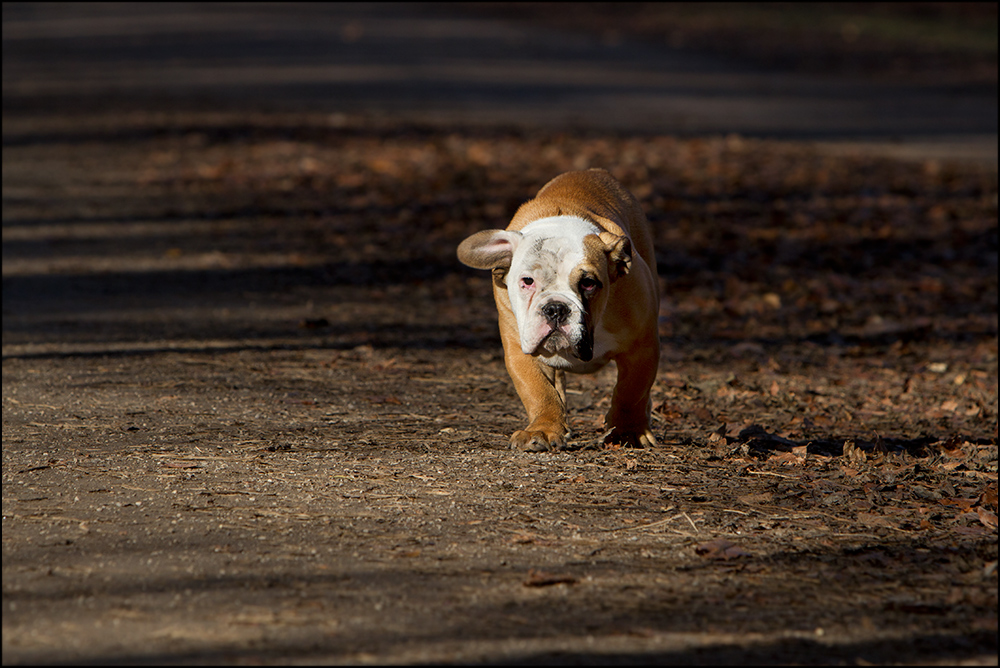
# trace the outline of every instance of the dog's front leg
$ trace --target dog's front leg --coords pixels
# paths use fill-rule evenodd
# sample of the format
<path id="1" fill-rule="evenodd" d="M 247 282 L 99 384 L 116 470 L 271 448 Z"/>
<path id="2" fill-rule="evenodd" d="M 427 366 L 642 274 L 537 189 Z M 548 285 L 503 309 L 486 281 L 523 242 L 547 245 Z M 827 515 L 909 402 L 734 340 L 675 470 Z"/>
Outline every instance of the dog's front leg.
<path id="1" fill-rule="evenodd" d="M 566 418 L 565 373 L 550 367 L 521 351 L 520 342 L 513 314 L 509 313 L 505 320 L 502 310 L 500 320 L 506 367 L 528 415 L 529 424 L 523 429 L 515 431 L 511 437 L 511 445 L 525 451 L 543 451 L 565 447 L 569 431 Z"/>
<path id="2" fill-rule="evenodd" d="M 659 340 L 651 337 L 650 341 L 634 346 L 628 353 L 617 358 L 618 376 L 612 399 L 611 408 L 606 416 L 606 428 L 611 430 L 605 440 L 609 443 L 619 443 L 635 447 L 646 447 L 655 446 L 656 440 L 650 428 L 651 397 L 650 391 L 656 375 L 659 358 Z"/>

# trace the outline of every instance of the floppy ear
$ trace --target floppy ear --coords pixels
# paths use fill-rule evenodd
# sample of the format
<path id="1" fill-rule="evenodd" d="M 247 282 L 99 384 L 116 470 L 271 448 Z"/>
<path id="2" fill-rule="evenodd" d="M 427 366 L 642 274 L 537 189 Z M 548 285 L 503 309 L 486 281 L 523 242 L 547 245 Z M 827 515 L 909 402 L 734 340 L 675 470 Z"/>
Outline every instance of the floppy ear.
<path id="1" fill-rule="evenodd" d="M 458 258 L 465 265 L 479 269 L 508 269 L 511 264 L 514 251 L 523 237 L 520 232 L 495 229 L 482 231 L 472 235 L 463 241 L 457 249 Z"/>
<path id="2" fill-rule="evenodd" d="M 608 264 L 609 278 L 613 281 L 627 274 L 630 270 L 632 262 L 632 252 L 631 243 L 628 237 L 615 235 L 605 232 L 600 235 L 601 240 L 605 243 L 608 260 Z"/>

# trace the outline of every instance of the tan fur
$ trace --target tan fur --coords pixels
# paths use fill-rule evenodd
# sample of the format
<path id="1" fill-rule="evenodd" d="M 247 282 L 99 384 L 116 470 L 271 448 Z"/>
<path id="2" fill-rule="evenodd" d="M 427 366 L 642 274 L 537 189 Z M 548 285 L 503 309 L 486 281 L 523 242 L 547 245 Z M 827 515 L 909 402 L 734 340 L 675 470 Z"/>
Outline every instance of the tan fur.
<path id="1" fill-rule="evenodd" d="M 606 440 L 634 445 L 652 445 L 656 443 L 649 426 L 650 388 L 655 377 L 659 356 L 658 321 L 658 295 L 655 258 L 649 225 L 637 200 L 606 171 L 595 169 L 562 174 L 545 185 L 533 199 L 520 206 L 506 230 L 517 231 L 538 219 L 569 215 L 591 221 L 603 231 L 585 238 L 586 270 L 599 273 L 607 283 L 594 302 L 593 311 L 617 344 L 611 356 L 618 366 L 618 378 L 605 426 L 612 430 Z M 482 232 L 469 238 L 459 248 L 459 258 L 468 265 L 494 270 L 494 290 L 506 366 L 528 414 L 529 426 L 512 434 L 512 444 L 522 449 L 539 450 L 565 446 L 569 431 L 566 419 L 565 383 L 563 371 L 547 366 L 538 357 L 522 353 L 516 320 L 503 278 L 506 270 L 493 254 L 472 250 L 489 232 Z"/>

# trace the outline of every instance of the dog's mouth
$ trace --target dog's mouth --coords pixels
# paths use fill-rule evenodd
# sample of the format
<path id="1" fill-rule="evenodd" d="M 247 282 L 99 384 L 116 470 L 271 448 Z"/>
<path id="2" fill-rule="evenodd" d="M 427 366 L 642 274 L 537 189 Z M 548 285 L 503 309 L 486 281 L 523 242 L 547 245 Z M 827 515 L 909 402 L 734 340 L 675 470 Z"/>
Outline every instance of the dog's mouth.
<path id="1" fill-rule="evenodd" d="M 560 355 L 565 357 L 572 356 L 577 358 L 584 362 L 589 362 L 593 356 L 593 337 L 589 331 L 584 330 L 578 340 L 574 342 L 568 333 L 559 328 L 554 328 L 541 340 L 532 355 Z"/>
<path id="2" fill-rule="evenodd" d="M 569 338 L 565 333 L 558 329 L 553 329 L 543 339 L 539 344 L 537 351 L 541 353 L 542 350 L 550 354 L 557 354 L 561 352 L 573 352 L 573 346 Z"/>

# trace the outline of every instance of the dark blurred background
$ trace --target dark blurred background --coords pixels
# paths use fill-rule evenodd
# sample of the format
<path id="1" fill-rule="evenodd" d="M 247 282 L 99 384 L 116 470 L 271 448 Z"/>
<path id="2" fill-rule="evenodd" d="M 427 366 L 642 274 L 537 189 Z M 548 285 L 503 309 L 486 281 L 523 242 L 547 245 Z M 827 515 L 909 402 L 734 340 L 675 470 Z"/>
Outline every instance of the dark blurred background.
<path id="1" fill-rule="evenodd" d="M 686 136 L 710 133 L 891 145 L 893 150 L 994 161 L 997 153 L 997 3 L 563 3 L 171 4 L 8 3 L 3 7 L 3 104 L 5 141 L 100 113 L 247 110 L 352 114 L 429 123 L 500 124 L 542 128 L 646 131 Z"/>

